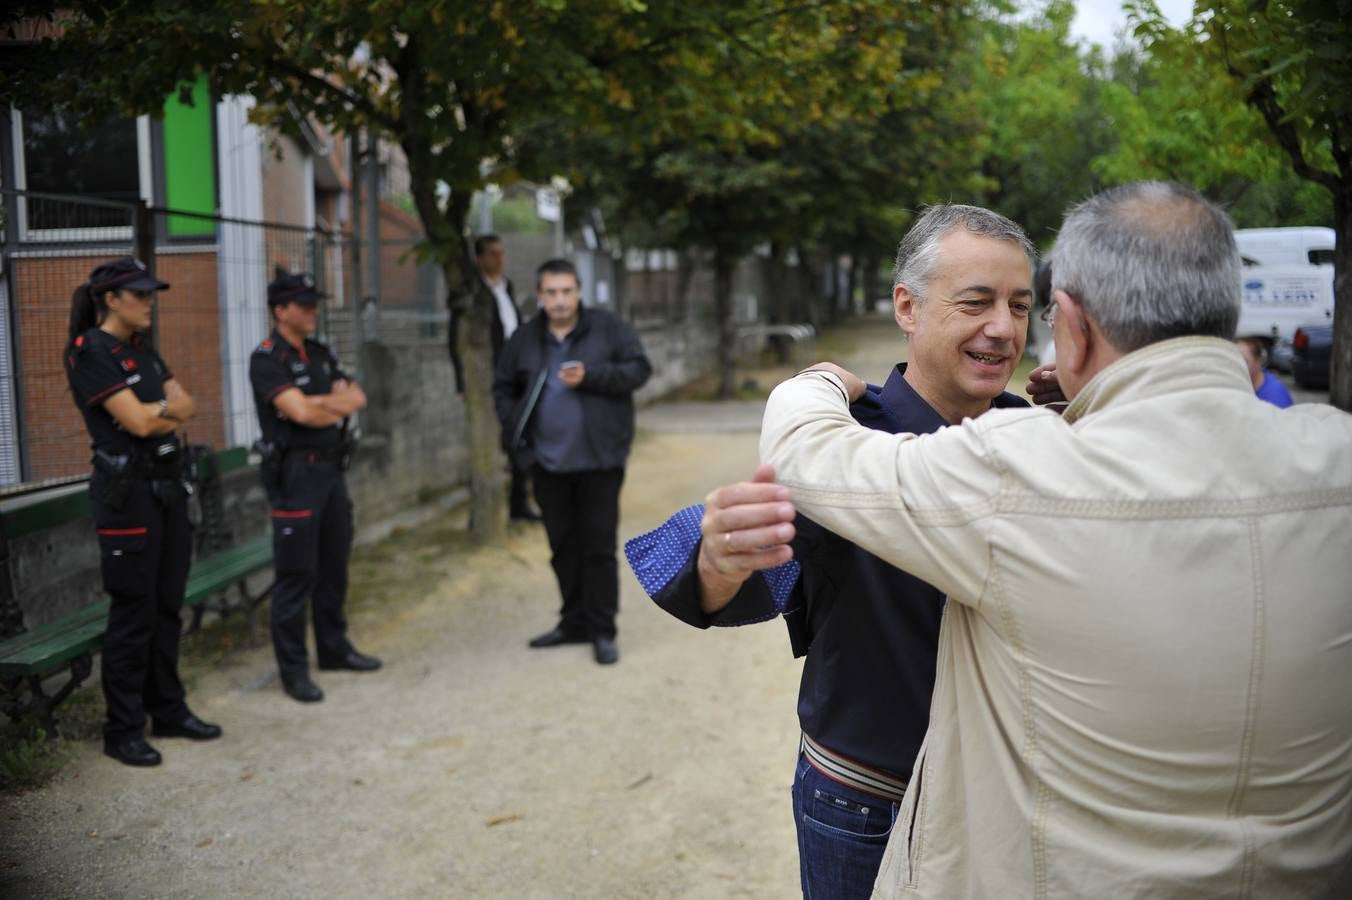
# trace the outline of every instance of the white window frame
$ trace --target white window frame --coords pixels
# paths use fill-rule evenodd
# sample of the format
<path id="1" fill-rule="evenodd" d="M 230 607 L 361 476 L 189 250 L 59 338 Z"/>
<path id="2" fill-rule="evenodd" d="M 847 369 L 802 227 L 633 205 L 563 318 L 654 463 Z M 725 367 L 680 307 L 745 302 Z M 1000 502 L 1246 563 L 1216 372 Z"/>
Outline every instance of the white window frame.
<path id="1" fill-rule="evenodd" d="M 62 229 L 29 229 L 26 199 L 20 195 L 17 212 L 17 224 L 18 240 L 22 242 L 79 242 L 128 241 L 134 237 L 132 226 L 111 226 L 100 228 Z M 136 118 L 137 138 L 138 188 L 141 199 L 148 203 L 153 203 L 153 179 L 151 121 L 147 114 Z M 27 191 L 23 120 L 22 113 L 11 105 L 11 130 L 16 190 Z"/>

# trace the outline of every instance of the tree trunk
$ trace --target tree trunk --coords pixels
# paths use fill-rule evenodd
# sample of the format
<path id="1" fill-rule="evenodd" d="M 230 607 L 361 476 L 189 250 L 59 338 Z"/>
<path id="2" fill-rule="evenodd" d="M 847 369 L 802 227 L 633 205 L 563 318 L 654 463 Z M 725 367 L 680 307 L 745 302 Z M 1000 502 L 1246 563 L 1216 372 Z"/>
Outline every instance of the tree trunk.
<path id="1" fill-rule="evenodd" d="M 465 178 L 454 180 L 455 161 L 437 154 L 426 123 L 426 112 L 435 104 L 445 102 L 445 96 L 429 86 L 421 59 L 419 35 L 410 35 L 395 65 L 403 95 L 399 107 L 404 127 L 400 142 L 408 162 L 411 194 L 434 259 L 439 263 L 446 278 L 450 311 L 458 320 L 457 349 L 462 366 L 467 438 L 470 459 L 471 537 L 478 543 L 501 543 L 506 537 L 506 509 L 504 485 L 504 464 L 500 446 L 500 430 L 491 394 L 493 370 L 490 328 L 494 299 L 475 268 L 466 228 L 472 193 Z M 474 142 L 467 142 L 468 150 L 457 150 L 462 156 L 460 169 L 479 165 Z M 444 211 L 438 199 L 438 183 L 449 182 L 451 189 Z"/>
<path id="2" fill-rule="evenodd" d="M 859 280 L 861 256 L 857 250 L 852 250 L 849 255 L 849 264 L 847 276 L 846 294 L 847 312 L 856 316 L 860 311 L 859 304 L 856 298 L 859 286 Z"/>
<path id="3" fill-rule="evenodd" d="M 815 330 L 820 331 L 824 324 L 829 323 L 832 319 L 829 303 L 822 290 L 822 272 L 814 267 L 812 255 L 801 246 L 796 248 L 798 263 L 796 274 L 797 279 L 800 315 L 798 321 L 805 321 L 812 325 Z"/>
<path id="4" fill-rule="evenodd" d="M 885 295 L 890 298 L 891 292 L 883 290 L 879 277 L 881 262 L 880 258 L 876 251 L 867 251 L 862 259 L 861 272 L 863 292 L 863 298 L 865 309 L 871 311 L 875 303 Z"/>
<path id="5" fill-rule="evenodd" d="M 781 244 L 772 241 L 770 255 L 760 259 L 762 275 L 766 298 L 761 315 L 761 319 L 771 324 L 781 324 L 791 321 L 787 307 L 788 297 L 784 287 L 784 273 L 785 269 Z M 774 354 L 775 361 L 781 365 L 787 365 L 790 360 L 790 348 L 788 340 L 784 336 L 770 335 L 767 341 Z"/>
<path id="6" fill-rule="evenodd" d="M 479 544 L 497 544 L 505 539 L 507 514 L 504 486 L 504 459 L 501 449 L 501 430 L 491 392 L 494 372 L 491 343 L 491 296 L 471 266 L 470 282 L 451 289 L 453 315 L 457 315 L 461 324 L 457 336 L 457 349 L 462 365 L 470 464 L 470 526 L 473 539 Z M 446 267 L 448 280 L 451 276 L 450 267 Z"/>
<path id="7" fill-rule="evenodd" d="M 421 164 L 425 157 L 404 144 L 410 164 L 410 189 L 435 259 L 439 262 L 447 283 L 449 310 L 458 322 L 456 349 L 462 365 L 467 439 L 470 464 L 470 531 L 476 543 L 491 544 L 505 541 L 507 516 L 504 485 L 504 465 L 500 444 L 500 430 L 491 394 L 493 371 L 491 340 L 492 296 L 478 274 L 471 257 L 471 247 L 464 237 L 470 196 L 468 191 L 453 191 L 446 210 L 442 211 L 437 201 L 435 181 Z"/>
<path id="8" fill-rule="evenodd" d="M 1334 194 L 1335 228 L 1335 264 L 1333 339 L 1330 384 L 1330 400 L 1333 405 L 1344 410 L 1352 411 L 1352 185 L 1345 182 L 1341 191 Z"/>
<path id="9" fill-rule="evenodd" d="M 733 272 L 735 264 L 723 251 L 716 250 L 714 256 L 714 276 L 715 312 L 720 330 L 719 350 L 720 378 L 718 395 L 719 399 L 731 399 L 735 393 L 736 363 L 736 324 L 733 312 L 732 291 Z"/>

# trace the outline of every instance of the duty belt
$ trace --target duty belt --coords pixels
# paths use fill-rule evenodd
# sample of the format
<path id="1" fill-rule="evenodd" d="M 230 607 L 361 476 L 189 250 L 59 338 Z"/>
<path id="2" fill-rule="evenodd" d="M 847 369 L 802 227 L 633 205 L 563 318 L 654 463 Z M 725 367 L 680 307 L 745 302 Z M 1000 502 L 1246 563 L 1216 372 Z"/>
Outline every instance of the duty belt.
<path id="1" fill-rule="evenodd" d="M 830 778 L 862 792 L 899 803 L 903 800 L 908 782 L 880 770 L 863 765 L 826 748 L 804 733 L 801 742 L 801 751 L 811 765 Z"/>
<path id="2" fill-rule="evenodd" d="M 167 461 L 157 460 L 144 451 L 126 455 L 110 454 L 101 450 L 95 450 L 94 465 L 111 475 L 152 480 L 180 480 L 183 473 L 182 457 L 178 455 Z"/>
<path id="3" fill-rule="evenodd" d="M 337 463 L 341 463 L 344 457 L 345 449 L 342 444 L 332 446 L 312 448 L 302 447 L 288 447 L 285 452 L 286 458 L 297 457 L 304 457 L 312 461 L 321 461 Z"/>

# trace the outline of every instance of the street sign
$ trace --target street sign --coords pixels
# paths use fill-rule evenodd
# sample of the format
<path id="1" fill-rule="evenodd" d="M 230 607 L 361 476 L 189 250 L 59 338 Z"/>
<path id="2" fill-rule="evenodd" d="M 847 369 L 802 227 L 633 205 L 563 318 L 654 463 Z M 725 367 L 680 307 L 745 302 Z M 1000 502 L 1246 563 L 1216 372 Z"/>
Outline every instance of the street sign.
<path id="1" fill-rule="evenodd" d="M 551 222 L 559 222 L 561 215 L 559 194 L 551 189 L 541 188 L 536 191 L 535 195 L 537 215 L 540 219 Z"/>

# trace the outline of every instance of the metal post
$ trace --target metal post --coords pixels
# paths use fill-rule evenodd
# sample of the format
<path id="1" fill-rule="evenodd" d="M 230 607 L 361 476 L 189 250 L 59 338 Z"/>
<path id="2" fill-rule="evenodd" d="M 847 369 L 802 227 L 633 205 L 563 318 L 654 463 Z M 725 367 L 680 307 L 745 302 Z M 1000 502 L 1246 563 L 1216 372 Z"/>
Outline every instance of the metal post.
<path id="1" fill-rule="evenodd" d="M 554 223 L 553 235 L 554 241 L 554 254 L 555 258 L 562 258 L 564 254 L 564 222 L 563 199 L 560 193 L 557 206 L 558 212 L 557 217 Z"/>
<path id="2" fill-rule="evenodd" d="M 144 198 L 137 200 L 134 210 L 134 221 L 133 228 L 135 257 L 144 263 L 149 274 L 154 275 L 156 270 L 155 249 L 155 224 L 154 215 Z M 152 306 L 151 339 L 153 347 L 158 351 L 158 336 L 159 310 L 158 299 Z"/>
<path id="3" fill-rule="evenodd" d="M 379 321 L 379 297 L 381 289 L 381 271 L 379 223 L 380 203 L 378 144 L 372 131 L 367 131 L 366 175 L 367 189 L 367 230 L 368 262 L 366 271 L 367 289 L 363 314 L 370 314 L 370 319 L 364 335 L 367 340 L 377 340 Z"/>
<path id="4" fill-rule="evenodd" d="M 364 342 L 362 314 L 362 282 L 360 225 L 361 221 L 361 179 L 360 156 L 361 152 L 360 131 L 355 128 L 349 138 L 349 185 L 351 214 L 349 220 L 349 227 L 351 254 L 351 290 L 348 295 L 352 344 L 352 358 L 349 363 L 356 371 L 357 379 L 361 380 L 360 364 L 361 358 L 361 348 Z"/>
<path id="5" fill-rule="evenodd" d="M 482 235 L 492 233 L 493 229 L 493 199 L 486 186 L 479 194 L 479 222 L 478 233 Z"/>
<path id="6" fill-rule="evenodd" d="M 17 279 L 13 265 L 14 254 L 20 249 L 20 198 L 16 192 L 9 190 L 3 193 L 5 223 L 4 232 L 5 242 L 4 246 L 5 262 L 2 273 L 6 283 L 10 369 L 14 436 L 17 444 L 18 477 L 21 482 L 32 476 L 32 463 L 29 449 L 32 445 L 27 432 L 23 369 L 21 361 L 22 340 L 18 308 Z M 7 150 L 13 147 L 10 115 L 0 113 L 0 145 L 7 149 L 0 151 L 0 185 L 11 186 L 16 183 L 16 169 L 13 153 Z"/>

